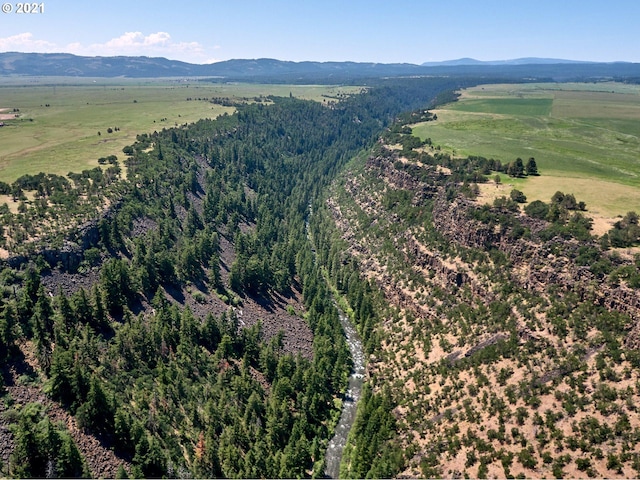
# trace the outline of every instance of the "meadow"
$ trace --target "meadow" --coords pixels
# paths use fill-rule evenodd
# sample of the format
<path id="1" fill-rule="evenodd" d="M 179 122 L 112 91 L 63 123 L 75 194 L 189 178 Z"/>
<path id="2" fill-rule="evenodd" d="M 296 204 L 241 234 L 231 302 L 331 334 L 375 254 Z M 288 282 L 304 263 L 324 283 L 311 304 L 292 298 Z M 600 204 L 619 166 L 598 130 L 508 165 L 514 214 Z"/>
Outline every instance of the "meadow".
<path id="1" fill-rule="evenodd" d="M 437 121 L 414 125 L 413 133 L 423 139 L 429 138 L 443 150 L 455 156 L 479 155 L 509 163 L 519 157 L 525 160 L 534 156 L 541 174 L 539 178 L 511 179 L 503 175 L 503 187 L 485 186 L 482 194 L 490 198 L 516 187 L 522 190 L 530 201 L 536 199 L 548 201 L 556 190 L 575 194 L 578 199 L 586 202 L 590 212 L 596 216 L 615 217 L 631 210 L 640 211 L 640 86 L 614 83 L 576 84 L 536 84 L 484 85 L 463 91 L 458 101 L 441 107 L 434 111 L 438 117 Z"/>
<path id="2" fill-rule="evenodd" d="M 231 84 L 179 79 L 88 79 L 32 77 L 5 77 L 0 80 L 0 121 L 5 124 L 0 129 L 0 181 L 12 182 L 23 174 L 52 173 L 62 175 L 97 166 L 99 158 L 114 155 L 123 159 L 122 148 L 133 143 L 137 135 L 193 122 L 205 118 L 214 118 L 226 112 L 231 114 L 235 108 L 211 103 L 212 98 L 227 98 L 233 100 L 250 100 L 263 96 L 293 96 L 327 103 L 341 96 L 359 92 L 361 87 L 348 87 L 285 85 Z"/>

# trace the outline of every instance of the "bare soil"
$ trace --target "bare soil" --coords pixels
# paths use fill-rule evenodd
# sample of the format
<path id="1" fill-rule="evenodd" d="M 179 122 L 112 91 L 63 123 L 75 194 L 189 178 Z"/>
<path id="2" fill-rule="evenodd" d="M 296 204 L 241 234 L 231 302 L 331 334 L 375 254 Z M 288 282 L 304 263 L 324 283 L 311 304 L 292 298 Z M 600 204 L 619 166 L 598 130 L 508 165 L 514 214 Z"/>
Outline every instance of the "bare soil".
<path id="1" fill-rule="evenodd" d="M 0 108 L 0 120 L 7 120 L 16 118 L 14 113 L 2 113 L 11 109 L 7 108 Z"/>

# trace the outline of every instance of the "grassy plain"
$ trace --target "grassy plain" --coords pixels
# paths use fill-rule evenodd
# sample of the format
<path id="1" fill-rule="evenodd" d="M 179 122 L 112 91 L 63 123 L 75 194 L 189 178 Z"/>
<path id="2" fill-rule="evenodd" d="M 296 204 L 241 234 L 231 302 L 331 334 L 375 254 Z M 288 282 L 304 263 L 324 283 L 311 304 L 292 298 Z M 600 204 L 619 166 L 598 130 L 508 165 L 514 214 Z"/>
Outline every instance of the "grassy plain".
<path id="1" fill-rule="evenodd" d="M 250 99 L 261 96 L 293 96 L 327 103 L 341 96 L 359 92 L 361 87 L 348 87 L 285 85 L 225 84 L 179 79 L 146 80 L 142 79 L 124 79 L 30 78 L 0 77 L 0 110 L 5 126 L 0 129 L 0 181 L 11 182 L 23 174 L 52 173 L 62 175 L 97 166 L 98 158 L 113 155 L 123 158 L 122 147 L 134 143 L 136 135 L 195 121 L 204 118 L 213 118 L 226 112 L 232 113 L 234 108 L 213 104 L 204 99 L 219 97 L 235 99 Z M 13 109 L 18 109 L 18 118 L 14 117 Z"/>
<path id="2" fill-rule="evenodd" d="M 586 202 L 591 213 L 612 217 L 634 210 L 640 212 L 640 86 L 613 83 L 579 84 L 554 84 L 483 85 L 464 91 L 458 101 L 435 110 L 439 120 L 414 126 L 414 133 L 423 139 L 428 137 L 444 150 L 458 156 L 477 155 L 499 159 L 505 164 L 520 157 L 526 161 L 530 156 L 535 158 L 542 176 L 523 180 L 509 179 L 503 174 L 503 182 L 513 185 L 522 190 L 530 201 L 536 199 L 547 201 L 556 190 L 574 194 L 577 198 Z M 498 190 L 494 184 L 489 189 Z"/>

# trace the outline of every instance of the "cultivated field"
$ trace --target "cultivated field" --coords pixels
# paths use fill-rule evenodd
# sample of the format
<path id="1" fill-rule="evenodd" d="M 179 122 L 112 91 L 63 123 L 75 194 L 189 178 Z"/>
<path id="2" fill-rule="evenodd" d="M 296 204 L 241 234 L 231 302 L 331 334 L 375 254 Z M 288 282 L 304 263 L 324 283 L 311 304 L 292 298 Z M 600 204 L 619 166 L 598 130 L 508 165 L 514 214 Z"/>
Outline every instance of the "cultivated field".
<path id="1" fill-rule="evenodd" d="M 429 137 L 444 150 L 458 156 L 477 155 L 499 159 L 505 164 L 521 157 L 525 162 L 530 156 L 535 158 L 542 177 L 514 181 L 503 175 L 503 187 L 490 186 L 483 189 L 483 194 L 489 197 L 510 192 L 511 184 L 524 191 L 530 201 L 536 199 L 548 201 L 555 191 L 574 193 L 577 198 L 586 202 L 590 212 L 596 216 L 614 217 L 630 210 L 640 211 L 640 86 L 611 83 L 592 84 L 547 84 L 483 85 L 464 91 L 458 102 L 447 105 L 437 110 L 438 120 L 414 126 L 414 133 L 424 139 Z"/>
<path id="2" fill-rule="evenodd" d="M 222 97 L 239 100 L 271 95 L 296 97 L 325 102 L 335 101 L 341 96 L 359 92 L 361 87 L 234 84 L 220 84 L 194 80 L 175 79 L 171 80 L 116 79 L 26 78 L 5 77 L 0 80 L 0 121 L 5 124 L 0 129 L 0 181 L 11 182 L 22 175 L 43 172 L 65 175 L 71 171 L 78 172 L 98 165 L 98 158 L 113 155 L 123 158 L 122 147 L 134 143 L 136 135 L 216 116 L 227 112 L 231 113 L 234 109 L 211 103 L 210 99 Z"/>

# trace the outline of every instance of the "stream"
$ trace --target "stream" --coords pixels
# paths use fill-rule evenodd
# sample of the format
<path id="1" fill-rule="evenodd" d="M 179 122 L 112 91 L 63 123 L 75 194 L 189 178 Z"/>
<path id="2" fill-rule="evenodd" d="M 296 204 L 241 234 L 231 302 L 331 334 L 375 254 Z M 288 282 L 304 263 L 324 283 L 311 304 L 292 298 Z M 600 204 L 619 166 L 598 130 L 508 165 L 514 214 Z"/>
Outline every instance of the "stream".
<path id="1" fill-rule="evenodd" d="M 353 361 L 353 370 L 348 380 L 348 387 L 343 399 L 342 412 L 333 437 L 330 441 L 325 456 L 325 478 L 338 478 L 342 456 L 349 432 L 355 420 L 358 401 L 361 395 L 364 379 L 365 366 L 362 342 L 355 328 L 342 310 L 338 309 L 341 323 L 345 332 L 347 342 Z"/>
<path id="2" fill-rule="evenodd" d="M 357 406 L 363 388 L 365 368 L 365 362 L 362 342 L 358 333 L 346 314 L 340 309 L 334 299 L 334 304 L 338 311 L 341 324 L 345 333 L 347 343 L 353 362 L 353 368 L 348 380 L 348 387 L 343 399 L 341 416 L 335 429 L 334 435 L 329 442 L 325 455 L 325 469 L 324 474 L 325 478 L 339 478 L 341 460 L 348 436 L 356 418 Z M 307 236 L 311 242 L 311 233 L 309 223 L 309 217 L 313 213 L 311 201 L 308 206 L 309 214 L 305 222 Z M 313 257 L 315 262 L 316 253 L 312 246 Z"/>

